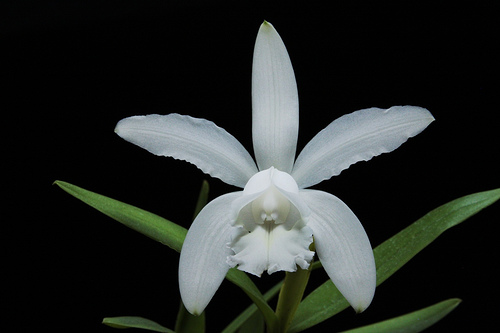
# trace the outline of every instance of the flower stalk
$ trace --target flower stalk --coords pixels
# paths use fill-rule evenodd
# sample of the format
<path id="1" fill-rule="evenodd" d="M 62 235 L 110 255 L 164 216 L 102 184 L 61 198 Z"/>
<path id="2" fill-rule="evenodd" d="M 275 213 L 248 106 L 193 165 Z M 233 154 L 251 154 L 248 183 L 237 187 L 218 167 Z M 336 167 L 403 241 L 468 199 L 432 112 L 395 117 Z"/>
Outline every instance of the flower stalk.
<path id="1" fill-rule="evenodd" d="M 286 272 L 285 279 L 280 291 L 276 311 L 277 316 L 281 333 L 287 332 L 297 309 L 303 297 L 304 292 L 308 282 L 313 265 L 312 261 L 307 269 L 298 269 L 294 272 Z M 310 250 L 314 252 L 314 242 L 310 246 Z"/>
<path id="2" fill-rule="evenodd" d="M 280 333 L 284 333 L 286 332 L 301 301 L 311 272 L 312 265 L 310 265 L 308 269 L 299 269 L 295 272 L 286 272 L 285 280 L 280 292 L 277 305 L 276 312 L 278 319 L 280 329 Z"/>

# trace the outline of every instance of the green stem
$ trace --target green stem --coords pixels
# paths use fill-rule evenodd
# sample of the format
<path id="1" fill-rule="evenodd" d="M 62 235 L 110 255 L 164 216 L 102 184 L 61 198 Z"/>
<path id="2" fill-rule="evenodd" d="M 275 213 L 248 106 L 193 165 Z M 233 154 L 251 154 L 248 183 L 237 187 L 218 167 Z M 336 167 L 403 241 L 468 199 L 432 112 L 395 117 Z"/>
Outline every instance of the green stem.
<path id="1" fill-rule="evenodd" d="M 312 267 L 312 261 L 311 264 L 307 270 L 298 268 L 296 272 L 286 272 L 286 276 L 279 295 L 276 313 L 279 322 L 280 332 L 284 333 L 286 332 L 301 301 L 309 278 Z"/>
<path id="2" fill-rule="evenodd" d="M 194 332 L 199 333 L 205 333 L 205 312 L 198 316 L 191 315 L 184 306 L 181 300 L 179 311 L 177 315 L 175 327 L 175 333 L 190 333 Z"/>

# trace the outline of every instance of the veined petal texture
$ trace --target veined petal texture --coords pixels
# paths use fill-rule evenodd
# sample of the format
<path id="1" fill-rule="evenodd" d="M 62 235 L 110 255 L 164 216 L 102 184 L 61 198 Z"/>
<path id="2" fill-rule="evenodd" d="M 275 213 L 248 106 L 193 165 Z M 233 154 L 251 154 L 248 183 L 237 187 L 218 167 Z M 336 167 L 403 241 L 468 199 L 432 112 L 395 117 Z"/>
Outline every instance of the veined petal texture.
<path id="1" fill-rule="evenodd" d="M 179 266 L 179 285 L 182 301 L 189 312 L 197 315 L 201 314 L 210 301 L 222 282 L 230 267 L 226 262 L 227 257 L 233 254 L 232 250 L 228 247 L 231 237 L 232 230 L 230 208 L 233 201 L 240 196 L 243 192 L 233 192 L 219 197 L 207 204 L 200 212 L 189 229 L 181 250 Z"/>
<path id="2" fill-rule="evenodd" d="M 292 175 L 300 188 L 309 187 L 338 174 L 351 165 L 359 161 L 366 161 L 382 153 L 393 151 L 410 138 L 418 134 L 426 128 L 434 119 L 430 112 L 424 108 L 411 106 L 395 106 L 388 109 L 372 108 L 360 110 L 343 116 L 337 119 L 316 135 L 305 147 L 299 155 L 294 166 Z"/>
<path id="3" fill-rule="evenodd" d="M 229 184 L 243 188 L 249 179 L 258 171 L 251 156 L 236 138 L 210 121 L 177 114 L 159 115 L 135 116 L 123 119 L 118 122 L 115 131 L 120 137 L 141 147 L 156 155 L 167 156 L 193 163 L 204 172 Z"/>
<path id="4" fill-rule="evenodd" d="M 295 156 L 298 132 L 299 115 L 298 110 L 298 92 L 292 65 L 285 46 L 278 33 L 270 23 L 264 22 L 261 26 L 257 37 L 254 51 L 252 77 L 252 132 L 255 155 L 259 170 L 265 170 L 272 166 L 290 174 Z"/>
<path id="5" fill-rule="evenodd" d="M 317 254 L 327 274 L 342 294 L 357 312 L 361 312 L 368 307 L 373 298 L 376 285 L 376 272 L 373 252 L 369 240 L 363 227 L 358 219 L 345 203 L 336 197 L 326 192 L 313 190 L 302 190 L 300 194 L 304 201 L 308 204 L 311 211 L 307 226 L 312 229 Z"/>

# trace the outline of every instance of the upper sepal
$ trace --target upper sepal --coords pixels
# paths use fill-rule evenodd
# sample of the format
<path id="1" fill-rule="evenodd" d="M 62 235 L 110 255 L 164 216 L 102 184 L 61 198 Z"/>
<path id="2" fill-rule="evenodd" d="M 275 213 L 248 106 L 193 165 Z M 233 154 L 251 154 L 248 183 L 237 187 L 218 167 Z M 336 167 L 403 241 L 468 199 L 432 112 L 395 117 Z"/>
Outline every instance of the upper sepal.
<path id="1" fill-rule="evenodd" d="M 259 170 L 265 170 L 272 166 L 287 173 L 291 171 L 295 157 L 298 132 L 298 125 L 299 119 L 298 94 L 296 82 L 292 64 L 285 46 L 281 38 L 273 26 L 269 22 L 264 22 L 259 29 L 254 50 L 252 76 L 252 135 L 255 155 Z"/>

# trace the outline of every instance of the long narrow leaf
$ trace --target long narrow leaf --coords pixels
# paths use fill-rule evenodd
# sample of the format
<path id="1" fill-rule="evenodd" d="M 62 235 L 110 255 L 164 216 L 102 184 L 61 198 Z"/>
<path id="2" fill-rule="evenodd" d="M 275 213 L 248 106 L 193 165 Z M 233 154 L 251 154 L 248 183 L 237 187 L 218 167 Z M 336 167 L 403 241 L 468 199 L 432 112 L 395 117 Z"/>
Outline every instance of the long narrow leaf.
<path id="1" fill-rule="evenodd" d="M 237 332 L 240 333 L 264 333 L 266 330 L 265 323 L 262 314 L 259 312 L 254 312 L 254 314 L 249 318 L 245 321 L 244 325 L 240 326 L 240 327 Z"/>
<path id="2" fill-rule="evenodd" d="M 84 189 L 66 182 L 56 180 L 55 184 L 70 194 L 96 209 L 125 225 L 131 228 L 180 252 L 187 230 L 182 227 L 159 216 L 133 206 Z M 277 320 L 273 310 L 267 303 L 258 289 L 248 276 L 243 272 L 233 268 L 229 270 L 226 276 L 227 279 L 241 288 L 251 299 L 257 306 L 262 313 L 271 332 L 277 328 Z"/>
<path id="3" fill-rule="evenodd" d="M 411 225 L 377 247 L 374 251 L 377 269 L 377 285 L 383 282 L 441 234 L 448 229 L 462 222 L 500 199 L 500 189 L 468 195 L 452 201 L 433 210 Z M 299 306 L 290 328 L 289 332 L 298 332 L 313 326 L 331 317 L 349 306 L 347 302 L 329 279 L 305 298 Z"/>
<path id="4" fill-rule="evenodd" d="M 417 311 L 401 316 L 377 323 L 346 331 L 342 333 L 371 333 L 375 332 L 394 333 L 418 333 L 433 325 L 444 317 L 460 304 L 461 300 L 459 299 L 449 299 Z"/>
<path id="5" fill-rule="evenodd" d="M 500 189 L 476 193 L 456 199 L 433 210 L 399 233 L 383 243 L 374 250 L 377 268 L 377 284 L 382 283 L 399 269 L 446 230 L 459 224 L 500 199 Z"/>
<path id="6" fill-rule="evenodd" d="M 70 194 L 103 213 L 128 227 L 141 233 L 179 252 L 180 251 L 187 232 L 186 229 L 178 225 L 159 216 L 128 204 L 107 197 L 84 189 L 66 182 L 56 180 L 55 184 Z"/>
<path id="7" fill-rule="evenodd" d="M 104 324 L 111 327 L 123 329 L 126 328 L 138 328 L 155 332 L 168 333 L 175 333 L 174 331 L 162 326 L 155 322 L 145 318 L 132 316 L 125 316 L 121 317 L 111 317 L 102 319 Z"/>
<path id="8" fill-rule="evenodd" d="M 251 279 L 242 271 L 238 270 L 235 268 L 231 268 L 226 275 L 226 279 L 232 282 L 241 288 L 251 299 L 259 309 L 264 317 L 266 324 L 268 328 L 268 332 L 277 332 L 278 328 L 278 321 L 276 316 L 273 310 L 268 304 L 261 293 Z"/>
<path id="9" fill-rule="evenodd" d="M 245 326 L 246 322 L 256 315 L 258 310 L 255 304 L 253 304 L 248 307 L 227 326 L 221 333 L 233 333 L 239 330 L 241 326 Z M 266 301 L 268 301 L 274 297 L 278 294 L 284 281 L 282 280 L 266 292 L 263 296 Z"/>

